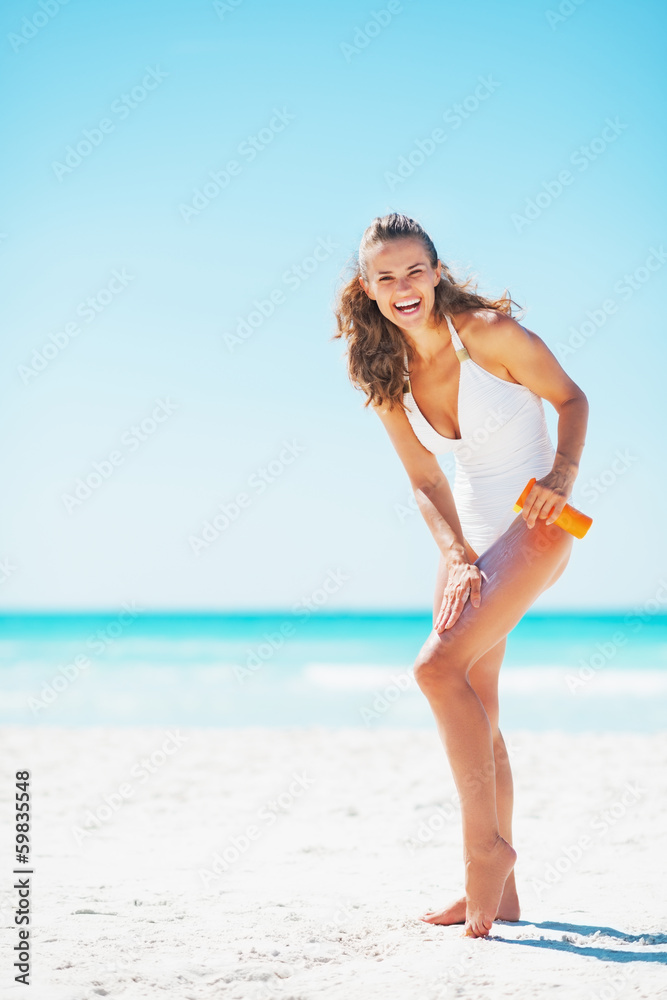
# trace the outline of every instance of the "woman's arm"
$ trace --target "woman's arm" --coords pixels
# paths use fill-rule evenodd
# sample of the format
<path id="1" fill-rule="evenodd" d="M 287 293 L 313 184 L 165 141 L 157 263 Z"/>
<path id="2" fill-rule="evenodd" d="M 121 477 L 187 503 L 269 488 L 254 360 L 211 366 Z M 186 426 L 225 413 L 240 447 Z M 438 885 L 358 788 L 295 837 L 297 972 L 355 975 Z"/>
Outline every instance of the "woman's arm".
<path id="1" fill-rule="evenodd" d="M 560 469 L 572 475 L 573 481 L 578 473 L 580 458 L 584 448 L 589 411 L 588 399 L 581 390 L 580 394 L 565 401 L 556 407 L 559 413 L 558 430 L 558 447 L 553 465 L 553 469 Z"/>
<path id="2" fill-rule="evenodd" d="M 533 527 L 538 516 L 548 525 L 557 519 L 571 494 L 574 483 L 578 474 L 580 457 L 584 447 L 589 409 L 587 397 L 582 394 L 567 400 L 555 407 L 559 413 L 558 428 L 558 445 L 551 472 L 535 483 L 527 497 L 524 507 L 524 515 L 528 527 Z"/>
<path id="3" fill-rule="evenodd" d="M 424 447 L 418 439 L 404 411 L 399 406 L 392 409 L 374 406 L 408 475 L 418 507 L 448 567 L 448 577 L 442 604 L 442 611 L 435 624 L 438 631 L 453 624 L 460 613 L 468 596 L 474 606 L 480 606 L 481 572 L 475 564 L 477 555 L 464 537 L 450 485 L 434 454 Z"/>
<path id="4" fill-rule="evenodd" d="M 450 486 L 446 476 L 442 475 L 442 480 L 433 486 L 412 487 L 417 504 L 442 555 L 449 564 L 462 559 L 471 564 L 479 557 L 463 535 Z"/>
<path id="5" fill-rule="evenodd" d="M 384 407 L 372 406 L 384 425 L 392 443 L 407 473 L 417 504 L 442 555 L 447 559 L 452 554 L 465 553 L 466 545 L 450 485 L 434 454 L 424 447 L 416 436 L 404 411 L 397 407 L 392 410 Z"/>
<path id="6" fill-rule="evenodd" d="M 511 318 L 490 310 L 474 312 L 464 331 L 468 344 L 483 366 L 504 368 L 511 377 L 551 403 L 558 413 L 558 440 L 555 457 L 551 471 L 535 483 L 527 497 L 521 513 L 529 527 L 533 527 L 538 516 L 549 524 L 556 520 L 572 492 L 585 442 L 589 410 L 587 397 L 577 384 L 570 378 L 541 338 Z"/>

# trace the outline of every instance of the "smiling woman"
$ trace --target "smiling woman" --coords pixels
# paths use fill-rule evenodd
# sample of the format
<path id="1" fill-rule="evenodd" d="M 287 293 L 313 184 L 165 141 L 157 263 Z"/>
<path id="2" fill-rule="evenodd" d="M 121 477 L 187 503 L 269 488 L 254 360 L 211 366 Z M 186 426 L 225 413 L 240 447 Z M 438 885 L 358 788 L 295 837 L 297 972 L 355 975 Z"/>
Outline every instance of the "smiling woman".
<path id="1" fill-rule="evenodd" d="M 382 421 L 412 484 L 416 502 L 441 553 L 434 598 L 433 629 L 415 660 L 415 679 L 430 703 L 461 799 L 465 868 L 465 895 L 444 909 L 421 918 L 439 924 L 465 923 L 468 936 L 486 936 L 496 918 L 518 921 L 520 909 L 513 871 L 516 855 L 512 845 L 512 777 L 506 747 L 499 728 L 498 679 L 508 635 L 538 596 L 559 578 L 569 559 L 573 538 L 555 523 L 570 496 L 584 442 L 588 401 L 538 336 L 511 318 L 511 297 L 489 300 L 454 279 L 420 224 L 404 216 L 394 214 L 375 220 L 363 235 L 354 274 L 341 290 L 336 309 L 338 336 L 347 338 L 349 375 Z M 546 425 L 542 397 L 559 410 L 558 449 L 553 448 Z M 449 450 L 455 454 L 456 476 L 453 492 L 435 456 Z M 535 477 L 521 513 L 515 518 L 513 505 L 528 480 Z"/>
<path id="2" fill-rule="evenodd" d="M 349 374 L 353 383 L 368 394 L 364 406 L 386 403 L 403 405 L 404 354 L 411 363 L 415 358 L 414 346 L 401 333 L 397 324 L 406 318 L 422 320 L 431 314 L 434 327 L 444 324 L 446 315 L 473 308 L 494 309 L 511 316 L 512 298 L 507 294 L 495 301 L 472 290 L 472 279 L 459 283 L 445 263 L 440 262 L 433 242 L 420 225 L 405 216 L 395 214 L 374 220 L 364 234 L 352 275 L 339 294 L 336 310 L 338 330 L 334 337 L 345 337 L 347 342 Z M 387 264 L 378 264 L 397 246 L 397 241 L 414 241 L 412 258 L 401 263 L 407 276 L 400 275 Z M 368 258 L 373 253 L 378 254 L 377 286 L 368 294 Z M 410 307 L 410 298 L 421 300 L 418 308 Z"/>

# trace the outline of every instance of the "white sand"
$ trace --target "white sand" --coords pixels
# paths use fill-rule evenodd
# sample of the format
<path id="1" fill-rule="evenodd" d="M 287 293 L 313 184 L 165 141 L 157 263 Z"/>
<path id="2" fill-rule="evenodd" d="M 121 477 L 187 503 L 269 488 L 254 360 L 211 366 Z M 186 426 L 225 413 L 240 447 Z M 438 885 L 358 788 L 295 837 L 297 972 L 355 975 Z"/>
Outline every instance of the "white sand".
<path id="1" fill-rule="evenodd" d="M 515 777 L 517 876 L 523 912 L 520 924 L 496 922 L 489 939 L 465 939 L 461 927 L 431 927 L 417 920 L 418 914 L 460 895 L 462 881 L 460 817 L 448 764 L 434 731 L 182 730 L 183 746 L 153 759 L 154 774 L 134 769 L 164 743 L 168 731 L 154 729 L 6 729 L 2 735 L 4 876 L 0 898 L 5 942 L 0 995 L 27 997 L 24 986 L 14 984 L 8 955 L 17 938 L 12 922 L 16 900 L 11 879 L 11 770 L 28 766 L 33 773 L 33 996 L 46 1000 L 92 1000 L 97 997 L 244 998 L 406 998 L 410 1000 L 656 997 L 667 996 L 665 896 L 667 745 L 666 736 L 508 733 Z M 71 830 L 102 805 L 111 796 L 110 817 L 78 844 Z M 227 872 L 214 873 L 215 852 L 229 861 Z"/>

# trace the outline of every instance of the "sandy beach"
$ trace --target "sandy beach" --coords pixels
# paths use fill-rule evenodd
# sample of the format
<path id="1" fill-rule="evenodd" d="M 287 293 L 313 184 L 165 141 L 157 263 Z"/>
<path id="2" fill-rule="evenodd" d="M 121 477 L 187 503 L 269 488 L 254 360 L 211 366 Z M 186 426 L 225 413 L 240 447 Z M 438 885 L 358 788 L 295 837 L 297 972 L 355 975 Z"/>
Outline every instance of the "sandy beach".
<path id="1" fill-rule="evenodd" d="M 667 745 L 664 735 L 506 732 L 515 778 L 515 840 L 522 918 L 519 923 L 496 922 L 488 939 L 466 940 L 460 927 L 433 927 L 418 921 L 418 915 L 459 895 L 462 887 L 460 813 L 451 774 L 435 732 L 421 730 L 209 729 L 6 727 L 2 735 L 2 756 L 9 764 L 2 794 L 6 874 L 1 898 L 6 942 L 2 997 L 24 996 L 24 986 L 14 983 L 7 956 L 18 936 L 12 920 L 17 898 L 9 873 L 14 769 L 30 769 L 33 812 L 32 979 L 36 995 L 51 1000 L 91 1000 L 96 997 L 271 998 L 294 1000 L 397 997 L 428 1000 L 560 997 L 564 998 L 664 997 L 667 944 L 664 905 L 665 800 Z"/>

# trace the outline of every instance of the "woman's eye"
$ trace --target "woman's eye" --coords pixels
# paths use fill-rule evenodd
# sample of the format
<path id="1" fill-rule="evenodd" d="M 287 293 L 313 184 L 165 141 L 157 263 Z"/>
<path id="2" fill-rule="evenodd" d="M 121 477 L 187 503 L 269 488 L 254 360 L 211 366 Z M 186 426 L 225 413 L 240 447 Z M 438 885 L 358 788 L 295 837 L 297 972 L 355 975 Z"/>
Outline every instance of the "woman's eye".
<path id="1" fill-rule="evenodd" d="M 417 276 L 423 273 L 423 269 L 420 269 L 409 273 L 409 277 Z M 386 275 L 379 279 L 380 282 L 385 282 L 393 279 L 393 277 Z"/>

